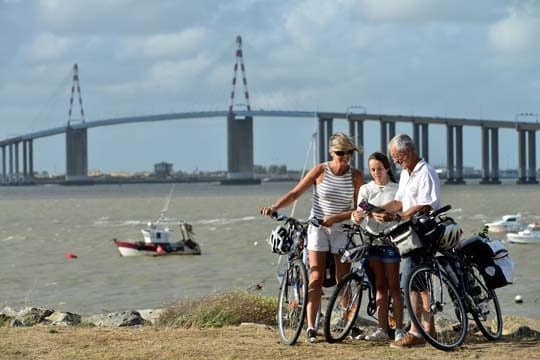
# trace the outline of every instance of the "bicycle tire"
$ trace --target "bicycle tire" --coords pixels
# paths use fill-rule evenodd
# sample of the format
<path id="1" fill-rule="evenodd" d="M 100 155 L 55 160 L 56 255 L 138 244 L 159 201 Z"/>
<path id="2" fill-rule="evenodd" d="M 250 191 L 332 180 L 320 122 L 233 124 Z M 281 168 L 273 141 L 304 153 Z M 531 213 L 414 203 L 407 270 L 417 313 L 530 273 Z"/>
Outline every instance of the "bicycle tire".
<path id="1" fill-rule="evenodd" d="M 297 341 L 302 329 L 306 317 L 308 289 L 308 277 L 306 268 L 304 263 L 299 259 L 291 262 L 290 266 L 285 273 L 281 282 L 278 300 L 277 319 L 280 341 L 286 345 L 294 345 Z"/>
<path id="2" fill-rule="evenodd" d="M 499 302 L 496 294 L 493 289 L 488 288 L 482 275 L 477 265 L 472 264 L 471 268 L 474 281 L 478 286 L 480 293 L 472 295 L 475 303 L 475 309 L 471 310 L 472 315 L 475 322 L 484 336 L 489 340 L 498 340 L 502 335 L 503 325 L 503 321 Z M 476 284 L 470 284 L 473 286 Z"/>
<path id="3" fill-rule="evenodd" d="M 364 288 L 360 278 L 356 273 L 349 273 L 338 283 L 328 303 L 324 319 L 324 335 L 327 342 L 333 343 L 342 341 L 348 334 L 356 320 L 360 307 Z"/>
<path id="4" fill-rule="evenodd" d="M 458 347 L 464 342 L 467 331 L 468 321 L 466 314 L 464 305 L 459 293 L 451 282 L 442 271 L 440 272 L 429 266 L 419 266 L 410 273 L 406 282 L 405 295 L 405 301 L 411 321 L 416 325 L 424 339 L 433 346 L 444 351 L 449 351 Z M 429 301 L 429 308 L 426 312 L 427 319 L 424 323 L 415 312 L 412 305 L 417 304 L 419 292 L 423 292 L 428 291 Z M 434 334 L 430 334 L 430 325 L 434 323 Z"/>

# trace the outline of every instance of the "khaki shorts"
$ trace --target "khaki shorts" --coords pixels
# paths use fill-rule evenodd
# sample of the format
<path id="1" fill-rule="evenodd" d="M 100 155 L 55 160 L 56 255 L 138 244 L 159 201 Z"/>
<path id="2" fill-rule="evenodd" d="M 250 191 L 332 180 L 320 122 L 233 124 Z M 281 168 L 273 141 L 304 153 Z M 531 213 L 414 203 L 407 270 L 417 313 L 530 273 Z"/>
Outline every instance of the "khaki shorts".
<path id="1" fill-rule="evenodd" d="M 316 227 L 312 225 L 309 225 L 307 235 L 307 250 L 327 252 L 329 251 L 334 254 L 338 254 L 339 249 L 345 248 L 347 241 L 347 236 L 339 223 L 329 227 L 322 226 Z"/>

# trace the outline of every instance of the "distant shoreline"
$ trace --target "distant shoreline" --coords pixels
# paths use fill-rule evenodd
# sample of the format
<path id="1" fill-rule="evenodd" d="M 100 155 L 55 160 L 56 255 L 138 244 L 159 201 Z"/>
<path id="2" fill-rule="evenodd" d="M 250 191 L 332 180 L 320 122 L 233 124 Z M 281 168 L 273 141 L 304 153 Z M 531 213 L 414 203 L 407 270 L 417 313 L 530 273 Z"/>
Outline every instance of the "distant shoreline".
<path id="1" fill-rule="evenodd" d="M 151 177 L 90 177 L 86 180 L 74 181 L 66 181 L 63 177 L 47 178 L 35 178 L 32 182 L 13 184 L 0 184 L 0 186 L 21 186 L 44 185 L 64 185 L 68 186 L 73 185 L 99 185 L 103 184 L 107 185 L 116 184 L 151 184 L 174 183 L 222 183 L 228 180 L 226 174 L 221 175 L 200 175 L 177 177 L 169 177 L 165 178 Z M 292 172 L 293 173 L 282 175 L 277 175 L 255 174 L 253 179 L 248 180 L 258 180 L 262 183 L 285 182 L 296 182 L 300 180 L 300 173 Z M 483 180 L 481 176 L 471 175 L 473 176 L 464 176 L 463 179 L 467 184 L 476 184 Z M 518 177 L 499 177 L 500 181 L 504 183 L 513 182 L 518 184 Z M 371 180 L 371 176 L 367 172 L 363 178 L 366 182 Z M 447 177 L 440 177 L 441 184 L 446 184 Z M 238 182 L 241 186 L 242 181 Z"/>

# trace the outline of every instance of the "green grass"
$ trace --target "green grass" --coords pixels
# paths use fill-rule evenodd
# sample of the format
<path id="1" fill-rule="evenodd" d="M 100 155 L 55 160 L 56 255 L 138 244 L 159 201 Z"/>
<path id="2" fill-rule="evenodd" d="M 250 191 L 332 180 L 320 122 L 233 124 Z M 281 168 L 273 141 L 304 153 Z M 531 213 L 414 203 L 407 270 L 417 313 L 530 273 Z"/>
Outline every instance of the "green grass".
<path id="1" fill-rule="evenodd" d="M 244 322 L 250 322 L 269 325 L 273 326 L 276 325 L 275 313 L 277 304 L 277 298 L 253 294 L 243 291 L 236 291 L 234 292 L 203 297 L 193 300 L 181 300 L 167 308 L 157 321 L 157 326 L 198 327 L 221 327 L 231 325 L 239 325 Z"/>

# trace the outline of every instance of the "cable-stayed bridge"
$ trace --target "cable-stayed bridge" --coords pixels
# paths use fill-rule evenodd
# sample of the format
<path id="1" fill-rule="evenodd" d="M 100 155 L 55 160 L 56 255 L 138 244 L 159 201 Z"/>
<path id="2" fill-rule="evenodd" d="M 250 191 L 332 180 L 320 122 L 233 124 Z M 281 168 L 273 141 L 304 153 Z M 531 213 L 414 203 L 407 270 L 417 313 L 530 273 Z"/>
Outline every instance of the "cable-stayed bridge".
<path id="1" fill-rule="evenodd" d="M 463 174 L 463 126 L 482 128 L 480 138 L 482 162 L 482 183 L 491 184 L 499 184 L 499 129 L 515 129 L 517 137 L 518 171 L 518 183 L 527 184 L 537 184 L 536 173 L 536 133 L 540 128 L 540 124 L 513 120 L 496 120 L 378 114 L 369 114 L 364 107 L 361 112 L 333 112 L 270 110 L 252 110 L 250 105 L 240 37 L 238 35 L 230 104 L 228 110 L 171 113 L 142 116 L 123 117 L 86 121 L 81 98 L 77 64 L 73 69 L 73 81 L 67 125 L 29 133 L 0 140 L 1 165 L 0 185 L 32 184 L 34 180 L 34 140 L 57 135 L 65 134 L 66 182 L 79 183 L 88 183 L 88 131 L 92 128 L 137 123 L 147 123 L 186 119 L 213 118 L 227 121 L 227 135 L 228 183 L 244 183 L 255 182 L 253 174 L 253 120 L 260 117 L 297 118 L 318 119 L 317 153 L 319 162 L 328 160 L 328 140 L 333 131 L 334 120 L 347 120 L 349 134 L 357 145 L 364 146 L 364 122 L 374 121 L 379 123 L 380 152 L 387 153 L 386 145 L 396 133 L 396 123 L 411 123 L 411 135 L 415 141 L 421 156 L 429 162 L 429 125 L 446 125 L 446 155 L 447 183 L 456 184 L 464 183 Z M 241 69 L 245 110 L 239 110 L 235 100 L 237 70 Z M 75 123 L 71 121 L 75 93 L 77 93 L 82 121 Z M 364 154 L 356 154 L 352 160 L 353 165 L 361 169 L 365 169 Z"/>

